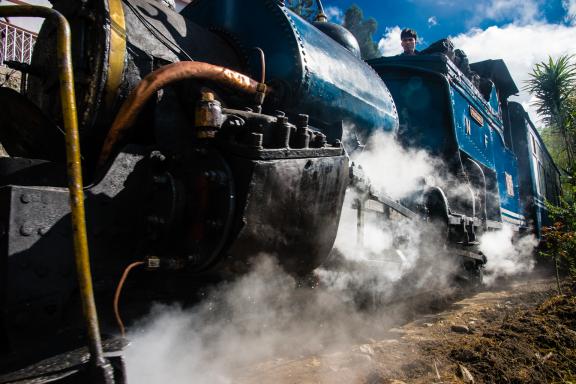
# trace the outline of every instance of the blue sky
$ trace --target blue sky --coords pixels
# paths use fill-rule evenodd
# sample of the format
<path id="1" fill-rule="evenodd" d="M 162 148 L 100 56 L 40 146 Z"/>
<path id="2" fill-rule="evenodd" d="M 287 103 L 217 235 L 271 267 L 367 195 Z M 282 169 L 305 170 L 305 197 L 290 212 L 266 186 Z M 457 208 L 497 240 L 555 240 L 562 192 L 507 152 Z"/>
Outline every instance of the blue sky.
<path id="1" fill-rule="evenodd" d="M 432 42 L 447 36 L 455 36 L 475 28 L 485 29 L 491 26 L 502 26 L 512 23 L 527 24 L 533 22 L 544 22 L 553 24 L 562 23 L 567 24 L 566 15 L 570 2 L 559 0 L 547 1 L 519 0 L 477 0 L 473 1 L 453 0 L 399 0 L 395 1 L 345 0 L 324 0 L 323 5 L 334 12 L 334 7 L 343 12 L 354 2 L 362 8 L 366 17 L 373 17 L 379 22 L 379 30 L 377 35 L 384 35 L 387 29 L 395 26 L 415 28 L 423 38 L 424 42 Z"/>
<path id="2" fill-rule="evenodd" d="M 521 90 L 533 67 L 538 62 L 547 61 L 549 56 L 555 58 L 565 54 L 576 54 L 576 0 L 415 0 L 378 1 L 360 0 L 323 0 L 324 7 L 331 20 L 337 22 L 342 20 L 343 13 L 351 4 L 356 3 L 363 9 L 365 17 L 374 17 L 378 22 L 379 28 L 374 38 L 379 44 L 380 51 L 384 56 L 393 55 L 401 52 L 399 37 L 401 28 L 410 27 L 416 29 L 419 35 L 418 49 L 424 48 L 429 44 L 441 38 L 450 36 L 456 47 L 464 50 L 472 62 L 490 59 L 504 59 L 517 85 Z M 522 103 L 538 127 L 541 121 L 531 106 L 534 100 L 531 96 L 522 90 L 518 95 L 511 98 Z"/>

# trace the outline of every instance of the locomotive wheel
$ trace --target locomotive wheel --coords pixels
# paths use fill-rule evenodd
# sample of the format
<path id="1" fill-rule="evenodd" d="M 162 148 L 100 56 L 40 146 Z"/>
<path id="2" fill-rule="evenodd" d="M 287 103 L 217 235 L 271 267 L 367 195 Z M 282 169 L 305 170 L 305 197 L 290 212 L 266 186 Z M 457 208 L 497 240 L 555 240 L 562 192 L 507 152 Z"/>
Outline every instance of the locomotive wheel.
<path id="1" fill-rule="evenodd" d="M 440 241 L 443 241 L 447 246 L 450 236 L 450 230 L 448 222 L 447 209 L 444 201 L 440 197 L 435 194 L 428 197 L 426 205 L 427 217 L 427 221 L 430 225 L 432 234 Z"/>

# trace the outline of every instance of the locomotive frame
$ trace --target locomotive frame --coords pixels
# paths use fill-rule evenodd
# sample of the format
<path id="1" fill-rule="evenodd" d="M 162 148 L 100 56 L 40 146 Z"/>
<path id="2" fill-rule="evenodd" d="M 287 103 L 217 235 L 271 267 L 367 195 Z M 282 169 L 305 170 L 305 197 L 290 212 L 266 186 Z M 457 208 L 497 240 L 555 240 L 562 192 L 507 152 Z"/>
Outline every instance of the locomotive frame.
<path id="1" fill-rule="evenodd" d="M 115 292 L 117 278 L 136 266 L 151 272 L 134 278 L 125 291 L 137 317 L 139 304 L 157 296 L 186 300 L 202 281 L 233 276 L 250 268 L 253 256 L 260 252 L 275 254 L 286 271 L 303 277 L 326 260 L 334 243 L 346 188 L 360 190 L 358 227 L 362 231 L 361 213 L 370 210 L 385 214 L 391 210 L 415 220 L 442 221 L 464 267 L 476 278 L 487 260 L 476 249 L 478 234 L 510 222 L 519 232 L 546 224 L 542 201 L 560 194 L 558 172 L 522 107 L 506 101 L 517 90 L 502 60 L 472 64 L 473 69 L 496 85 L 484 96 L 445 55 L 381 58 L 367 63 L 358 58 L 353 37 L 339 26 L 313 25 L 290 12 L 280 0 L 244 0 L 242 7 L 230 0 L 198 0 L 179 14 L 151 0 L 91 0 L 83 2 L 55 0 L 52 12 L 33 7 L 1 7 L 0 15 L 43 14 L 61 21 L 59 26 L 48 20 L 41 31 L 31 66 L 18 66 L 28 76 L 25 95 L 0 88 L 0 99 L 13 110 L 11 119 L 0 121 L 0 140 L 12 157 L 0 158 L 0 309 L 1 371 L 9 371 L 56 354 L 56 359 L 0 377 L 0 383 L 33 378 L 124 383 L 122 361 L 117 355 L 123 343 L 100 341 L 100 333 L 116 334 L 117 303 L 124 276 Z M 455 184 L 425 186 L 416 197 L 398 202 L 375 192 L 352 163 L 343 139 L 343 123 L 354 123 L 359 141 L 378 130 L 398 135 L 407 144 L 422 148 L 443 159 L 455 183 L 468 185 L 467 193 L 457 194 Z M 437 105 L 429 104 L 410 111 L 415 99 L 402 93 L 418 82 L 421 91 L 435 88 Z M 64 59 L 55 61 L 56 29 L 65 30 L 69 20 L 73 40 Z M 89 348 L 68 352 L 87 343 L 84 333 L 78 325 L 81 318 L 87 319 Z M 59 85 L 54 61 L 61 64 L 67 80 Z M 64 139 L 59 127 L 65 126 L 70 151 L 63 157 Z M 537 180 L 547 180 L 551 187 L 547 196 Z M 74 171 L 66 189 L 66 164 Z M 533 156 L 525 150 L 527 139 L 534 143 Z M 538 176 L 538 163 L 545 164 L 545 176 Z M 88 186 L 81 187 L 80 165 Z M 429 121 L 416 123 L 419 114 L 426 115 Z M 88 354 L 94 369 L 85 369 Z M 79 233 L 73 249 L 71 233 Z M 116 309 L 101 304 L 114 301 Z M 248 22 L 258 20 L 258 29 Z M 86 222 L 81 206 L 86 205 Z"/>

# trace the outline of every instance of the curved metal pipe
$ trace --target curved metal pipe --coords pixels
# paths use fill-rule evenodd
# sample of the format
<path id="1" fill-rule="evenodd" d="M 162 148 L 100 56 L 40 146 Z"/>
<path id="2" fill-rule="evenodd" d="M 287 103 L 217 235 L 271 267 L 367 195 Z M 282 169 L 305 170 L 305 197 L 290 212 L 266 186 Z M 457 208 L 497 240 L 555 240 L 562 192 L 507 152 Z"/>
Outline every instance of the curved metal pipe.
<path id="1" fill-rule="evenodd" d="M 54 20 L 57 25 L 57 51 L 63 121 L 66 133 L 66 153 L 72 224 L 74 244 L 75 259 L 83 309 L 86 318 L 89 341 L 89 349 L 92 361 L 98 367 L 109 367 L 104 358 L 92 283 L 86 231 L 83 186 L 81 166 L 80 148 L 71 49 L 71 34 L 68 22 L 64 16 L 56 10 L 44 7 L 27 5 L 25 6 L 8 6 L 0 7 L 0 17 L 40 17 Z M 106 378 L 105 382 L 112 382 Z"/>
<path id="2" fill-rule="evenodd" d="M 107 161 L 115 146 L 125 135 L 135 122 L 139 114 L 152 95 L 162 88 L 180 81 L 190 79 L 198 79 L 215 81 L 221 85 L 258 96 L 257 103 L 262 103 L 266 90 L 266 85 L 258 82 L 242 74 L 226 68 L 202 62 L 183 61 L 166 65 L 150 73 L 142 79 L 121 107 L 106 137 L 99 159 L 99 167 Z"/>
<path id="3" fill-rule="evenodd" d="M 259 56 L 261 73 L 260 74 L 260 81 L 261 83 L 265 83 L 266 71 L 266 67 L 265 56 L 264 52 L 261 48 L 257 47 L 253 48 L 258 54 Z"/>

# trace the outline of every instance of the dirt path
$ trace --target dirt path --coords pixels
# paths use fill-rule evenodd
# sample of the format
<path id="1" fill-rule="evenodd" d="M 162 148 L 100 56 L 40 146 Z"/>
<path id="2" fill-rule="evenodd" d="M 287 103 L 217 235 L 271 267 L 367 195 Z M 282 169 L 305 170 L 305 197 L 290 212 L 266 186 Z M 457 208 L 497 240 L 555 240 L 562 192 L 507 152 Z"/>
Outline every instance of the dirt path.
<path id="1" fill-rule="evenodd" d="M 522 336 L 521 325 L 513 329 L 516 333 L 506 331 L 510 325 L 528 323 L 532 315 L 537 317 L 542 306 L 536 307 L 554 293 L 554 281 L 550 279 L 527 278 L 522 281 L 511 282 L 504 286 L 474 294 L 448 305 L 442 310 L 427 314 L 416 314 L 410 322 L 399 323 L 392 329 L 374 331 L 373 338 L 364 336 L 355 344 L 347 345 L 325 353 L 293 359 L 280 358 L 262 363 L 242 372 L 238 378 L 238 383 L 299 383 L 441 383 L 480 382 L 502 382 L 503 377 L 508 382 L 539 382 L 529 379 L 549 376 L 532 376 L 532 370 L 547 372 L 545 366 L 553 363 L 555 352 L 546 353 L 534 339 L 547 331 L 530 328 L 529 332 L 537 334 L 527 336 L 526 351 L 514 352 L 515 346 L 521 345 L 514 338 L 518 335 Z M 550 329 L 551 334 L 567 333 L 568 348 L 573 341 L 576 352 L 576 333 L 573 326 L 560 329 Z M 525 364 L 518 363 L 513 374 L 506 371 L 522 353 L 527 355 Z M 574 305 L 566 310 L 574 312 Z M 504 342 L 505 348 L 499 348 Z M 529 349 L 535 344 L 534 350 Z M 570 365 L 570 358 L 566 364 Z"/>

